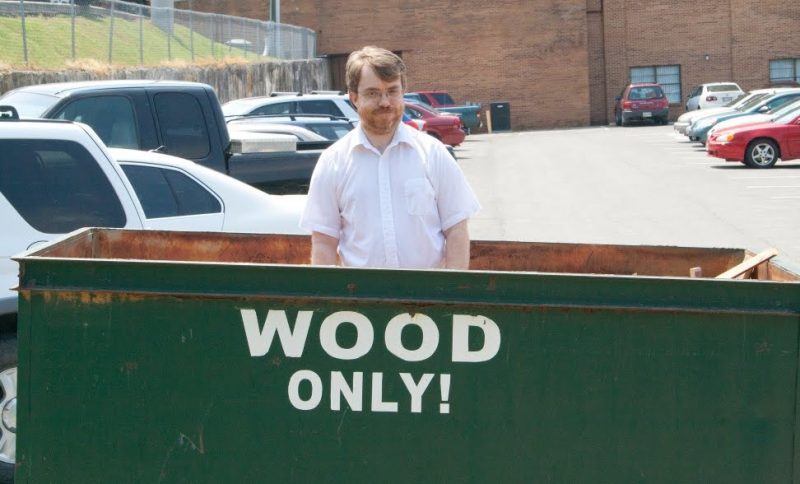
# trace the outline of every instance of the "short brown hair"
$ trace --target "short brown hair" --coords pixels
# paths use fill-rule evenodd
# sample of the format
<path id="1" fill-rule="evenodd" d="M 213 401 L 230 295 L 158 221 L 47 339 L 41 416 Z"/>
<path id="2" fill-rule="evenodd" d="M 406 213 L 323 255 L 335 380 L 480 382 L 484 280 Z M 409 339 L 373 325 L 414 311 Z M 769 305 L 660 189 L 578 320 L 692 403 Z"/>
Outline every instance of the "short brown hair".
<path id="1" fill-rule="evenodd" d="M 359 50 L 352 52 L 348 58 L 346 65 L 346 82 L 348 90 L 352 92 L 357 92 L 363 66 L 367 65 L 371 66 L 378 77 L 384 81 L 393 81 L 399 78 L 404 89 L 406 85 L 406 68 L 401 58 L 392 52 L 385 49 L 373 46 L 366 46 Z"/>

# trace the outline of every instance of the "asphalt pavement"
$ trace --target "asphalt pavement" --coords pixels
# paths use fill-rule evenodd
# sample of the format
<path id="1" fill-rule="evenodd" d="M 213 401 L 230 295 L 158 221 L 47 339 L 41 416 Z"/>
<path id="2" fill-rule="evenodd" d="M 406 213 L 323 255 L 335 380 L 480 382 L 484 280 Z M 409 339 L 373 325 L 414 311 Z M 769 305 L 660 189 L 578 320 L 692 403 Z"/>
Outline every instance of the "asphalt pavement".
<path id="1" fill-rule="evenodd" d="M 779 162 L 773 169 L 750 169 L 741 164 L 709 157 L 702 146 L 675 132 L 671 126 L 648 126 L 626 127 L 609 126 L 571 129 L 470 135 L 456 151 L 460 164 L 484 208 L 469 224 L 472 239 L 669 246 L 742 248 L 756 253 L 773 246 L 780 252 L 775 262 L 800 274 L 800 162 Z"/>

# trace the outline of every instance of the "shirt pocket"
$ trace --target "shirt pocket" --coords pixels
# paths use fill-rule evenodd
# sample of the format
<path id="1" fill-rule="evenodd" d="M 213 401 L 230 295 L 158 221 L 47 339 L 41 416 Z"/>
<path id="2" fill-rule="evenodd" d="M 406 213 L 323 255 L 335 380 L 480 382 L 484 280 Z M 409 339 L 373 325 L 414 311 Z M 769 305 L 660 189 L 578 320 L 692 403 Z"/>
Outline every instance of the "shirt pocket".
<path id="1" fill-rule="evenodd" d="M 407 209 L 410 215 L 420 216 L 435 213 L 436 209 L 435 194 L 433 188 L 430 183 L 426 178 L 416 178 L 405 181 L 405 193 Z"/>

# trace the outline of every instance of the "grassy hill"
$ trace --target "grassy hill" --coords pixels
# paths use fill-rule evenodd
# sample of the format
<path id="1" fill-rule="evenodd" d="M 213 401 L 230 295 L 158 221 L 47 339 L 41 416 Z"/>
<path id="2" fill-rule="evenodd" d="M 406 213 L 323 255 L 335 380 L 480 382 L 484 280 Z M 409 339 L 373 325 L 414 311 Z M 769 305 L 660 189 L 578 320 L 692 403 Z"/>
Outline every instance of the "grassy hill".
<path id="1" fill-rule="evenodd" d="M 68 16 L 27 16 L 25 25 L 28 61 L 26 66 L 23 48 L 22 23 L 20 17 L 0 17 L 0 66 L 11 68 L 60 69 L 75 61 L 93 60 L 102 63 L 109 63 L 109 40 L 110 19 L 105 17 L 76 17 L 74 27 L 74 60 L 73 53 L 72 19 Z M 157 65 L 169 61 L 193 62 L 191 46 L 194 50 L 194 62 L 229 59 L 233 58 L 254 61 L 264 61 L 265 57 L 214 41 L 175 23 L 172 37 L 168 35 L 145 18 L 142 22 L 115 17 L 113 23 L 113 37 L 111 41 L 111 64 L 120 66 Z"/>

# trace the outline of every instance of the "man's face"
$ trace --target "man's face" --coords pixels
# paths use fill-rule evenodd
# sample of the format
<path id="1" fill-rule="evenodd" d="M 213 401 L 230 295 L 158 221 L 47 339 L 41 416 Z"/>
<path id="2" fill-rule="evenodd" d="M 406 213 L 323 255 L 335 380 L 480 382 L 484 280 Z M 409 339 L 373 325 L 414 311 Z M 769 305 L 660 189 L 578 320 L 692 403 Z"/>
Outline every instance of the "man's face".
<path id="1" fill-rule="evenodd" d="M 357 109 L 362 127 L 367 134 L 382 135 L 389 135 L 393 133 L 401 121 L 404 108 L 402 83 L 400 78 L 388 82 L 380 79 L 369 64 L 362 67 L 358 91 L 349 93 L 351 102 Z"/>

